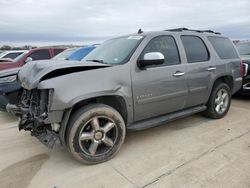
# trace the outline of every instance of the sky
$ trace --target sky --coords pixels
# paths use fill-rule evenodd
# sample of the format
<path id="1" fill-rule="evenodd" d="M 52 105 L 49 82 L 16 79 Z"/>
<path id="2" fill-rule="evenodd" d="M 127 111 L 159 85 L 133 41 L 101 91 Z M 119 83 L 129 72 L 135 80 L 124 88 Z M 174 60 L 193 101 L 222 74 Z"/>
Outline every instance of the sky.
<path id="1" fill-rule="evenodd" d="M 250 39 L 250 0 L 177 0 L 173 1 L 167 0 L 0 0 L 0 45 L 38 45 L 36 46 L 63 44 L 74 44 L 81 45 L 86 44 L 99 43 L 116 36 L 137 32 L 140 27 L 144 31 L 152 31 L 183 27 L 195 29 L 211 29 L 219 32 L 233 39 L 242 39 L 240 40 Z"/>

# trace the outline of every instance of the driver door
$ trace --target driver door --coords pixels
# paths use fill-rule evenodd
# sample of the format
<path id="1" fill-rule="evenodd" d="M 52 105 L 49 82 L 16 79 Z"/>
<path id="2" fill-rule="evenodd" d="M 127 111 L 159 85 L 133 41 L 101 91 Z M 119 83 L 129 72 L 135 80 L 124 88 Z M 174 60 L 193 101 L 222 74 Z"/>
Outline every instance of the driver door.
<path id="1" fill-rule="evenodd" d="M 159 36 L 154 38 L 147 44 L 139 58 L 143 58 L 145 54 L 152 52 L 161 52 L 164 56 L 164 64 L 154 66 L 146 67 L 146 69 L 142 70 L 137 67 L 132 74 L 133 86 L 134 112 L 134 117 L 135 121 L 137 121 L 173 112 L 178 111 L 183 109 L 185 105 L 188 93 L 188 89 L 186 81 L 186 65 L 181 63 L 179 52 L 177 45 L 173 36 Z"/>

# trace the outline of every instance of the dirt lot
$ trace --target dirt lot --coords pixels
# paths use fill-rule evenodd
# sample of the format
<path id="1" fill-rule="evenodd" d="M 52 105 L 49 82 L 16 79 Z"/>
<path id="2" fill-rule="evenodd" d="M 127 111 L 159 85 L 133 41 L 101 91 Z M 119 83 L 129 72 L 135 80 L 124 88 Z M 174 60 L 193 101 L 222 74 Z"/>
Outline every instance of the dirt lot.
<path id="1" fill-rule="evenodd" d="M 124 145 L 116 157 L 110 161 L 103 164 L 92 166 L 87 166 L 80 164 L 72 158 L 66 150 L 58 146 L 53 150 L 49 150 L 26 132 L 18 132 L 17 127 L 16 119 L 8 114 L 0 113 L 0 188 L 10 188 L 14 187 L 23 188 L 54 188 L 105 187 L 109 188 L 128 187 L 174 187 L 225 187 L 250 188 L 250 99 L 235 98 L 232 102 L 232 106 L 228 114 L 224 119 L 218 120 L 212 120 L 196 115 L 170 123 L 167 125 L 138 132 L 129 132 Z"/>

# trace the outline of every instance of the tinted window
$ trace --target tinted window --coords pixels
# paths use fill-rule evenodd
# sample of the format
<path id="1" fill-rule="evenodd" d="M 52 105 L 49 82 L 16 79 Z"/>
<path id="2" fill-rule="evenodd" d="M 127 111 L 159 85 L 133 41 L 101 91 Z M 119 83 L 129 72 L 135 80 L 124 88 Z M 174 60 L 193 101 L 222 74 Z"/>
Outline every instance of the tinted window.
<path id="1" fill-rule="evenodd" d="M 230 59 L 239 58 L 237 53 L 232 43 L 228 38 L 218 37 L 208 37 L 209 40 L 214 48 L 221 59 Z"/>
<path id="2" fill-rule="evenodd" d="M 63 49 L 54 49 L 54 56 L 62 52 L 63 51 L 65 50 Z"/>
<path id="3" fill-rule="evenodd" d="M 14 59 L 23 53 L 24 52 L 13 52 L 15 53 L 11 53 L 7 54 L 1 58 L 7 58 Z"/>
<path id="4" fill-rule="evenodd" d="M 34 52 L 30 55 L 28 56 L 30 57 L 34 60 L 32 61 L 39 60 L 50 59 L 50 56 L 49 51 L 44 49 L 45 50 L 38 50 Z"/>
<path id="5" fill-rule="evenodd" d="M 184 46 L 188 63 L 202 62 L 210 60 L 209 59 L 209 54 L 207 49 L 204 43 L 201 38 L 200 38 L 196 36 L 182 36 L 181 39 Z"/>
<path id="6" fill-rule="evenodd" d="M 147 53 L 152 52 L 160 52 L 164 55 L 165 59 L 165 61 L 163 65 L 173 65 L 180 64 L 180 59 L 178 51 L 177 46 L 173 37 L 169 36 L 160 36 L 151 40 L 146 47 L 143 52 L 141 58 Z"/>

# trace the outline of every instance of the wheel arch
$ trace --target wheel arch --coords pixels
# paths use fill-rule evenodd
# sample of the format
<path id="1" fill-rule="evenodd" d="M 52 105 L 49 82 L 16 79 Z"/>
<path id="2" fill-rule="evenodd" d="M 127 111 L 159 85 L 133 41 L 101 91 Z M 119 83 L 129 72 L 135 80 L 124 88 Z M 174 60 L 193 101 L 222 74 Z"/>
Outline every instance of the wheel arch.
<path id="1" fill-rule="evenodd" d="M 213 84 L 213 87 L 211 88 L 214 88 L 215 84 L 219 82 L 222 82 L 228 84 L 229 87 L 231 91 L 233 91 L 234 85 L 233 77 L 230 75 L 223 75 L 225 76 L 221 76 L 217 78 L 216 78 Z"/>
<path id="2" fill-rule="evenodd" d="M 220 82 L 228 84 L 229 87 L 232 92 L 234 87 L 233 76 L 231 75 L 221 75 L 223 76 L 219 76 L 214 79 L 214 82 L 212 82 L 210 88 L 209 93 L 209 97 L 207 99 L 207 103 L 208 101 L 211 96 L 213 90 L 215 86 L 218 82 Z"/>
<path id="3" fill-rule="evenodd" d="M 125 124 L 128 124 L 132 119 L 132 114 L 131 114 L 129 109 L 129 105 L 125 98 L 119 95 L 107 95 L 103 96 L 98 96 L 86 99 L 81 100 L 77 102 L 70 108 L 66 110 L 65 110 L 61 124 L 60 132 L 59 133 L 61 142 L 65 145 L 65 138 L 68 125 L 68 122 L 72 114 L 74 113 L 82 107 L 87 105 L 90 104 L 98 103 L 103 104 L 110 106 L 116 110 L 120 113 L 124 120 Z"/>

